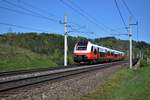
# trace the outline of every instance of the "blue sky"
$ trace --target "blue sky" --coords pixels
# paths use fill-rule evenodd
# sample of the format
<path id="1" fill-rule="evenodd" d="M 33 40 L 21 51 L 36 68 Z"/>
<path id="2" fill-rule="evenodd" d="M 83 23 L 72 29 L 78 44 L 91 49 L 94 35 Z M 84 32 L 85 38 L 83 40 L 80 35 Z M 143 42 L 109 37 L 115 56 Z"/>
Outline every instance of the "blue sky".
<path id="1" fill-rule="evenodd" d="M 10 26 L 0 24 L 0 33 L 9 32 L 9 31 L 16 32 L 46 32 L 63 34 L 64 33 L 64 29 L 63 24 L 60 24 L 59 21 L 63 22 L 64 16 L 66 14 L 68 18 L 68 24 L 72 27 L 68 27 L 69 32 L 70 31 L 74 31 L 72 29 L 76 30 L 81 32 L 70 32 L 69 35 L 76 36 L 82 36 L 90 38 L 93 38 L 109 36 L 114 36 L 121 39 L 128 39 L 128 36 L 117 36 L 113 34 L 126 34 L 126 30 L 125 30 L 114 1 L 115 0 L 0 0 L 0 23 L 14 24 L 15 25 L 23 26 L 31 28 L 36 28 L 34 29 L 21 28 Z M 150 15 L 149 11 L 150 7 L 150 0 L 124 0 L 130 9 L 133 15 L 133 23 L 135 23 L 137 18 L 138 18 L 139 24 L 139 40 L 145 41 L 149 43 L 150 43 L 150 38 L 149 40 L 150 34 L 149 35 L 150 27 L 149 29 L 150 21 Z M 130 15 L 126 8 L 121 0 L 116 0 L 119 6 L 127 26 L 129 26 L 129 17 Z M 21 9 L 24 8 L 42 15 L 42 17 L 44 16 L 44 18 L 38 17 L 27 15 L 26 14 L 26 13 L 30 14 L 34 14 L 25 10 Z M 137 41 L 136 27 L 137 26 L 133 26 L 133 39 Z M 19 11 L 24 13 L 19 13 L 8 10 L 6 10 L 6 8 L 8 9 L 15 10 Z M 67 3 L 67 4 L 71 5 L 72 9 L 65 5 L 63 2 Z M 46 18 L 51 18 L 55 20 L 57 21 L 55 22 L 54 22 Z M 78 6 L 85 11 L 81 11 L 77 6 Z M 19 5 L 19 8 L 11 4 Z M 76 6 L 72 5 L 74 4 L 78 5 Z M 76 11 L 72 10 L 76 8 Z M 116 31 L 109 30 L 112 29 Z M 35 29 L 39 29 L 40 30 L 35 30 Z M 93 34 L 90 32 L 94 32 Z"/>

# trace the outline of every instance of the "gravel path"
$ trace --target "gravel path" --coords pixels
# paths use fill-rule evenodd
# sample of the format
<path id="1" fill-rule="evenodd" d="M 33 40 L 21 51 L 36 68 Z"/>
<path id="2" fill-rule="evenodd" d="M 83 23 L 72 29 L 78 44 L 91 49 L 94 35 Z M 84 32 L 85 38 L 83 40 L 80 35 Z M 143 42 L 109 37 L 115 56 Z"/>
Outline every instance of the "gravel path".
<path id="1" fill-rule="evenodd" d="M 9 91 L 8 95 L 5 94 L 1 95 L 0 96 L 0 100 L 74 100 L 75 97 L 85 94 L 95 89 L 96 87 L 97 86 L 102 83 L 106 80 L 115 72 L 121 68 L 123 66 L 117 65 L 119 66 L 116 66 L 99 70 L 93 71 L 78 75 L 70 76 L 64 79 L 62 79 L 55 81 L 51 82 L 47 82 L 33 86 L 31 86 L 15 91 Z"/>

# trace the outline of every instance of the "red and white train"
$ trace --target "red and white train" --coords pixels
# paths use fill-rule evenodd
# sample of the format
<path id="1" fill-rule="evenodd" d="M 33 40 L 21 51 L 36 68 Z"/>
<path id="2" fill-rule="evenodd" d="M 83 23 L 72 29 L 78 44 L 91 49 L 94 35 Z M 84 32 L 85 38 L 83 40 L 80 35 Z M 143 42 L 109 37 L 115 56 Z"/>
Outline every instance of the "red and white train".
<path id="1" fill-rule="evenodd" d="M 73 55 L 74 53 L 74 61 L 77 63 L 84 63 L 86 62 L 91 64 L 93 63 L 102 62 L 106 62 L 115 61 L 122 60 L 126 57 L 125 56 L 124 52 L 119 51 L 108 48 L 101 46 L 99 46 L 90 42 L 91 41 L 78 41 L 80 42 L 76 43 L 76 46 L 75 44 Z"/>

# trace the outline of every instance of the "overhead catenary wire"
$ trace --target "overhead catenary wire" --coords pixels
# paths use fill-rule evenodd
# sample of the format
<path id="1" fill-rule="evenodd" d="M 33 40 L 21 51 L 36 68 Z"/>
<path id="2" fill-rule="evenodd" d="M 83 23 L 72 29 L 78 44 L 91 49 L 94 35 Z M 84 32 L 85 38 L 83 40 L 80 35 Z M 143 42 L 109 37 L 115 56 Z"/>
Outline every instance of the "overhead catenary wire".
<path id="1" fill-rule="evenodd" d="M 113 1 L 115 1 L 115 5 L 116 5 L 118 11 L 122 21 L 125 29 L 126 29 L 127 33 L 129 33 L 127 28 L 128 28 L 126 24 L 122 14 L 120 9 L 116 0 Z"/>
<path id="2" fill-rule="evenodd" d="M 113 36 L 115 35 L 120 36 L 124 35 L 127 36 L 129 34 L 109 34 Z"/>
<path id="3" fill-rule="evenodd" d="M 73 32 L 73 33 L 77 32 L 83 34 L 81 33 L 88 35 L 86 36 L 93 34 L 94 34 L 94 32 L 86 31 L 82 30 L 87 28 L 87 26 L 85 25 L 80 25 L 76 23 L 72 22 L 68 22 L 69 25 L 67 26 L 71 29 L 70 30 L 69 32 Z M 95 34 L 95 35 L 99 37 L 99 36 Z"/>
<path id="4" fill-rule="evenodd" d="M 36 9 L 36 11 L 43 13 L 48 13 L 46 14 L 54 17 L 57 17 L 58 19 L 62 19 L 61 18 L 52 13 L 50 13 L 50 12 L 36 6 L 26 2 L 22 0 L 17 2 L 24 4 L 22 5 L 24 5 L 34 9 Z"/>
<path id="5" fill-rule="evenodd" d="M 78 12 L 78 10 L 74 8 L 72 6 L 62 0 L 60 0 L 65 5 L 82 16 L 82 17 L 85 17 L 90 22 L 97 25 L 96 23 L 93 22 L 83 14 L 81 12 Z M 81 33 L 85 33 L 85 32 L 81 32 Z M 79 31 L 76 31 L 76 32 L 79 32 Z M 104 30 L 104 29 L 103 29 Z M 75 31 L 74 31 L 75 32 Z M 95 34 L 96 35 L 96 34 Z M 98 35 L 97 36 L 98 36 Z"/>
<path id="6" fill-rule="evenodd" d="M 60 0 L 62 3 L 77 13 L 86 19 L 88 19 L 86 20 L 93 24 L 97 26 L 97 27 L 101 29 L 105 32 L 105 29 L 101 27 L 98 26 L 100 25 L 96 23 L 92 20 L 82 13 L 78 11 L 79 10 L 73 7 L 69 4 L 65 2 L 62 0 Z"/>
<path id="7" fill-rule="evenodd" d="M 87 27 L 86 25 L 80 25 L 76 23 L 68 21 L 70 22 L 68 22 L 70 26 L 71 25 L 72 27 L 76 27 L 78 30 L 83 29 Z"/>
<path id="8" fill-rule="evenodd" d="M 27 15 L 39 18 L 44 19 L 46 18 L 44 18 L 42 17 L 34 14 L 28 13 L 23 11 L 17 10 L 11 8 L 3 7 L 0 6 L 0 8 L 6 10 L 17 13 Z M 47 20 L 48 19 L 46 19 L 46 20 Z"/>
<path id="9" fill-rule="evenodd" d="M 36 12 L 32 10 L 22 6 L 14 3 L 7 0 L 2 0 L 5 2 L 16 7 L 20 8 L 24 10 L 23 12 L 18 10 L 19 11 L 16 11 L 18 13 L 23 13 L 21 14 L 25 13 L 24 14 L 32 16 L 41 18 L 49 20 L 51 19 L 47 16 L 45 16 L 38 12 Z M 85 16 L 90 20 L 91 20 L 92 23 L 95 23 L 95 25 L 97 25 L 99 27 L 100 26 L 98 22 L 97 24 L 96 22 L 96 20 L 93 16 L 93 20 L 91 15 L 91 17 L 87 17 L 88 12 L 86 15 L 86 11 L 85 11 L 80 7 L 79 6 L 80 12 L 78 11 L 79 10 L 73 7 L 71 8 L 76 9 L 73 11 L 77 11 L 85 17 Z M 15 12 L 15 11 L 15 10 L 4 7 L 2 8 L 5 9 Z M 31 6 L 33 9 L 34 7 L 37 8 L 35 6 L 31 5 L 28 3 L 25 4 L 26 5 Z M 61 20 L 54 19 L 53 21 L 55 22 L 59 22 Z M 80 30 L 81 28 L 85 28 L 83 27 L 79 27 L 78 29 Z M 107 29 L 101 28 L 105 31 Z M 37 10 L 40 11 L 40 10 L 41 9 Z M 59 0 L 62 1 L 64 0 Z M 23 1 L 19 1 L 21 2 Z M 23 2 L 24 3 L 24 0 Z M 82 13 L 83 12 L 85 13 Z M 113 29 L 112 30 L 113 32 Z"/>
<path id="10" fill-rule="evenodd" d="M 88 17 L 94 21 L 97 22 L 97 21 L 94 17 L 89 14 L 78 5 L 71 0 L 68 0 L 68 2 L 69 2 L 76 7 L 79 11 L 83 13 Z M 102 23 L 99 23 L 104 27 L 108 27 Z"/>
<path id="11" fill-rule="evenodd" d="M 76 7 L 79 11 L 83 13 L 88 17 L 98 24 L 99 26 L 99 24 L 105 28 L 105 29 L 110 31 L 113 32 L 120 33 L 120 32 L 108 26 L 101 22 L 100 22 L 88 13 L 84 10 L 78 5 L 74 2 L 72 0 L 68 0 L 68 2 L 69 2 Z M 97 23 L 98 22 L 100 23 Z"/>
<path id="12" fill-rule="evenodd" d="M 135 24 L 137 27 L 137 41 L 139 41 L 138 32 L 138 21 L 134 14 L 133 13 L 130 9 L 126 2 L 124 1 L 126 0 L 121 0 L 125 6 L 127 10 L 130 15 L 131 16 L 136 19 L 136 24 Z"/>
<path id="13" fill-rule="evenodd" d="M 48 17 L 40 14 L 40 13 L 33 11 L 31 9 L 25 8 L 26 7 L 21 6 L 14 3 L 10 2 L 8 0 L 3 0 L 6 3 L 10 5 L 12 5 L 14 6 L 23 9 L 24 11 L 14 10 L 14 9 L 6 8 L 6 7 L 0 7 L 0 8 L 18 13 L 29 15 L 31 16 L 42 18 L 44 19 L 50 20 L 55 22 L 59 22 L 60 20 L 55 20 L 55 19 L 52 19 Z M 27 4 L 28 6 L 31 6 L 33 8 L 34 6 L 30 5 L 31 4 L 25 3 L 25 4 Z M 83 28 L 83 27 L 80 27 L 78 29 Z M 27 11 L 26 13 L 25 11 Z M 24 3 L 24 2 L 23 3 Z M 36 8 L 36 7 L 35 7 Z M 28 13 L 27 13 L 28 12 Z M 96 23 L 95 23 L 96 24 Z"/>
<path id="14" fill-rule="evenodd" d="M 6 0 L 3 1 L 5 2 L 16 7 L 20 8 L 21 7 L 21 9 L 25 10 L 25 11 L 23 11 L 12 9 L 5 7 L 0 7 L 2 9 L 3 9 L 14 12 L 22 14 L 29 15 L 35 17 L 41 18 L 44 19 L 49 20 L 49 17 L 46 17 L 42 15 L 42 17 L 40 13 L 38 13 L 41 12 L 42 11 L 46 12 L 46 11 L 37 7 L 23 1 L 21 1 L 23 4 L 31 8 L 37 8 L 38 10 L 38 11 L 40 12 L 37 12 L 36 12 L 26 8 L 19 5 L 13 3 Z M 71 24 L 73 24 L 79 27 L 78 28 L 78 29 L 85 28 L 82 26 L 80 26 L 75 23 L 71 22 Z M 53 20 L 51 21 L 55 21 L 60 23 L 60 20 Z M 51 15 L 55 16 L 56 15 L 50 14 Z M 27 12 L 25 12 L 26 10 Z"/>
<path id="15" fill-rule="evenodd" d="M 125 6 L 130 15 L 134 17 L 134 16 L 130 9 L 129 8 L 129 7 L 125 1 L 123 0 L 121 0 Z"/>
<path id="16" fill-rule="evenodd" d="M 8 4 L 19 8 L 23 10 L 31 13 L 32 14 L 34 14 L 41 17 L 42 18 L 55 22 L 59 22 L 59 20 L 54 19 L 43 15 L 37 12 L 33 11 L 30 9 L 24 7 L 11 2 L 7 1 L 8 0 L 4 0 L 2 1 Z"/>
<path id="17" fill-rule="evenodd" d="M 23 14 L 35 17 L 42 18 L 42 19 L 44 18 L 33 14 L 31 14 L 26 12 L 13 9 L 12 9 L 5 7 L 1 7 L 0 5 L 0 8 L 6 10 L 17 13 L 22 14 Z M 31 29 L 38 31 L 36 30 L 41 31 L 41 30 L 37 29 L 33 28 L 35 29 L 32 28 L 21 26 L 16 25 L 12 24 L 4 23 L 0 23 L 1 24 L 9 26 L 12 26 L 20 28 L 30 29 L 33 30 Z M 77 29 L 79 30 L 86 27 L 85 25 L 83 26 L 78 26 L 80 25 L 73 22 L 70 22 L 68 23 L 72 25 L 70 25 L 71 27 L 76 26 Z M 42 30 L 42 31 L 43 31 L 44 30 Z"/>
<path id="18" fill-rule="evenodd" d="M 12 24 L 8 23 L 0 22 L 1 25 L 10 26 L 19 28 L 24 29 L 32 30 L 36 31 L 49 32 L 47 31 L 43 31 L 45 30 L 35 28 L 24 26 Z"/>
<path id="19" fill-rule="evenodd" d="M 92 32 L 88 31 L 83 31 L 76 29 L 75 29 L 71 27 L 71 31 L 69 32 L 74 32 L 75 33 L 76 32 L 87 35 L 89 37 L 91 34 L 93 37 L 93 33 L 96 37 L 100 37 L 98 36 L 100 35 L 94 34 L 94 32 L 90 31 Z"/>
<path id="20" fill-rule="evenodd" d="M 31 4 L 24 1 L 18 1 L 24 5 L 25 5 L 29 7 L 37 10 L 38 11 L 43 13 L 44 12 L 54 17 L 56 17 L 60 19 L 61 19 L 61 18 L 45 10 Z M 69 25 L 73 26 L 72 25 L 79 28 L 77 29 L 79 30 L 86 27 L 85 25 L 82 26 L 73 22 L 69 22 L 68 21 Z M 60 21 L 60 20 L 59 19 L 59 21 Z"/>
<path id="21" fill-rule="evenodd" d="M 45 10 L 30 4 L 24 1 L 18 1 L 29 7 L 37 10 L 40 12 L 43 12 L 41 13 L 46 12 L 48 14 L 49 14 L 54 17 L 56 17 L 60 19 L 61 19 L 61 18 L 53 14 L 46 11 Z M 73 22 L 69 22 L 68 21 L 69 25 L 76 27 L 79 27 L 77 29 L 79 30 L 85 28 L 87 26 L 84 25 L 82 26 Z"/>
<path id="22" fill-rule="evenodd" d="M 71 28 L 70 26 L 71 32 L 78 32 L 82 33 L 93 34 L 94 32 L 82 31 L 81 31 L 78 29 L 76 29 L 71 26 Z"/>

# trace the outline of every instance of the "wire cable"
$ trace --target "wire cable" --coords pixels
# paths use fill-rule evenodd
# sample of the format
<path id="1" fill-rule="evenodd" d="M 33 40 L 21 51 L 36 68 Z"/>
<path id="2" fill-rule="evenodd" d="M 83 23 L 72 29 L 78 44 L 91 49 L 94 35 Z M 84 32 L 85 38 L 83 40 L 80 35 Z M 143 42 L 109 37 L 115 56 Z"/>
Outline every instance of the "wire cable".
<path id="1" fill-rule="evenodd" d="M 1 7 L 0 5 L 0 8 L 6 10 L 17 13 L 27 15 L 35 17 L 42 18 L 43 20 L 43 17 L 29 13 L 22 11 L 17 10 L 8 8 L 6 7 Z M 45 19 L 45 18 L 44 17 L 44 19 Z"/>
<path id="2" fill-rule="evenodd" d="M 94 21 L 97 22 L 98 22 L 104 27 L 105 27 L 106 30 L 113 31 L 119 33 L 121 33 L 116 30 L 111 28 L 103 23 L 101 23 L 96 19 L 84 10 L 78 5 L 71 0 L 68 0 L 69 2 L 75 6 L 76 6 L 76 9 L 77 7 L 79 11 L 84 13 L 85 14 Z"/>
<path id="3" fill-rule="evenodd" d="M 44 12 L 51 16 L 56 17 L 60 19 L 61 19 L 61 18 L 51 13 L 46 11 L 46 10 L 43 9 L 33 5 L 22 0 L 23 1 L 17 1 L 21 3 L 22 3 L 22 4 L 34 9 L 35 9 L 39 12 L 44 13 Z"/>
<path id="4" fill-rule="evenodd" d="M 35 12 L 31 10 L 16 4 L 8 1 L 6 0 L 4 0 L 2 1 L 8 4 L 19 8 L 31 13 L 39 16 L 45 19 L 50 20 L 54 22 L 58 22 L 60 21 L 52 18 L 46 17 L 48 16 L 43 16 L 43 15 L 37 12 Z"/>
<path id="5" fill-rule="evenodd" d="M 67 3 L 62 0 L 60 0 L 62 3 L 77 13 L 86 19 L 91 23 L 98 27 L 99 28 L 101 28 L 104 32 L 105 30 L 105 29 L 99 26 L 100 25 L 96 23 L 85 15 L 77 10 L 77 9 L 73 7 Z"/>
<path id="6" fill-rule="evenodd" d="M 44 31 L 41 29 L 34 28 L 23 26 L 12 24 L 0 22 L 1 25 L 10 26 L 16 27 L 19 28 L 32 30 L 45 32 L 49 32 L 48 31 Z"/>
<path id="7" fill-rule="evenodd" d="M 64 3 L 65 3 L 66 6 L 69 6 L 67 5 L 72 6 L 68 8 L 70 8 L 75 11 L 75 12 L 79 14 L 83 17 L 85 18 L 93 24 L 97 26 L 95 27 L 97 27 L 103 30 L 104 31 L 108 31 L 111 32 L 109 31 L 117 33 L 122 33 L 120 32 L 119 31 L 112 28 L 111 28 L 103 23 L 100 22 L 88 13 L 84 10 L 78 5 L 71 0 L 68 0 L 68 2 L 72 5 L 70 5 L 63 0 L 60 1 Z M 74 10 L 75 9 L 77 10 Z"/>
<path id="8" fill-rule="evenodd" d="M 124 0 L 121 0 L 125 6 L 130 15 L 134 17 L 133 13 L 132 13 L 127 4 Z"/>
<path id="9" fill-rule="evenodd" d="M 40 12 L 43 12 L 41 13 L 45 12 L 49 14 L 54 17 L 56 17 L 60 19 L 61 19 L 61 18 L 55 15 L 44 10 L 38 7 L 32 5 L 24 1 L 20 1 L 20 2 L 29 7 L 37 10 Z M 79 27 L 77 29 L 79 30 L 86 27 L 84 26 L 86 25 L 82 26 L 80 25 L 72 22 L 68 22 L 68 24 L 72 25 L 70 26 Z"/>
<path id="10" fill-rule="evenodd" d="M 128 12 L 132 17 L 136 19 L 136 18 L 133 14 L 129 8 L 129 7 L 125 1 L 123 0 L 121 0 L 125 6 Z M 138 36 L 138 21 L 136 21 L 137 31 L 137 41 L 139 41 Z"/>
<path id="11" fill-rule="evenodd" d="M 122 21 L 125 28 L 128 34 L 127 26 L 123 17 L 120 9 L 116 0 L 114 0 L 118 11 Z"/>

